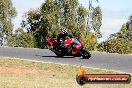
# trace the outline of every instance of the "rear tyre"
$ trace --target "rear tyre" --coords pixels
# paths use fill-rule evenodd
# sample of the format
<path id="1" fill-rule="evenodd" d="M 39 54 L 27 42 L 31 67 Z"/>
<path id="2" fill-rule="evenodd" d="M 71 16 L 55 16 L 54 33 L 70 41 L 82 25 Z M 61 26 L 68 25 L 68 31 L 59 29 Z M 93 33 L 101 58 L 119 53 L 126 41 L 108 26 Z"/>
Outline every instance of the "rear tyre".
<path id="1" fill-rule="evenodd" d="M 85 59 L 89 59 L 91 56 L 90 52 L 84 49 L 81 49 L 80 52 L 84 60 Z"/>

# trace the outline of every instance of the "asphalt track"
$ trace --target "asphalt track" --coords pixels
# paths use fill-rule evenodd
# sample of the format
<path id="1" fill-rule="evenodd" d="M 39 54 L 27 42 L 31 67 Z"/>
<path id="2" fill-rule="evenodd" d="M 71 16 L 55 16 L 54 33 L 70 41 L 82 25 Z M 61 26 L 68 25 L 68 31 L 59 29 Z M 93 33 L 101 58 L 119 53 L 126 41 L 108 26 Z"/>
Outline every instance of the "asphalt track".
<path id="1" fill-rule="evenodd" d="M 88 67 L 100 68 L 105 69 L 121 71 L 125 72 L 132 73 L 132 55 L 118 54 L 112 54 L 100 52 L 91 52 L 92 56 L 90 59 L 83 59 L 80 57 L 75 57 L 77 58 L 72 57 L 68 57 L 60 58 L 56 57 L 56 55 L 47 49 L 33 49 L 25 48 L 27 49 L 22 48 L 18 48 L 4 47 L 0 47 L 0 56 L 9 57 L 14 57 L 18 58 L 34 60 L 50 62 L 60 63 L 65 64 L 78 65 L 82 65 Z"/>

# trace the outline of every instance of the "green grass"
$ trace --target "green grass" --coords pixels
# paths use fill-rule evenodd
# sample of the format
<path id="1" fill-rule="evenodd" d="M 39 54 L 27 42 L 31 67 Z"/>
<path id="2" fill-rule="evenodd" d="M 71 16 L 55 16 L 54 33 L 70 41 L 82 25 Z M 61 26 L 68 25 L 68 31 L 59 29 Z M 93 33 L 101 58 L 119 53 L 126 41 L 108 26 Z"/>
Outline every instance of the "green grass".
<path id="1" fill-rule="evenodd" d="M 73 66 L 69 65 L 62 65 L 51 63 L 39 62 L 35 61 L 23 60 L 16 58 L 5 58 L 1 57 L 0 60 L 0 88 L 132 88 L 132 83 L 128 84 L 87 84 L 83 86 L 78 85 L 76 82 L 76 74 L 78 67 Z M 118 72 L 103 70 L 98 69 L 86 68 L 86 72 L 90 74 L 108 74 L 106 73 L 113 74 L 117 74 Z"/>

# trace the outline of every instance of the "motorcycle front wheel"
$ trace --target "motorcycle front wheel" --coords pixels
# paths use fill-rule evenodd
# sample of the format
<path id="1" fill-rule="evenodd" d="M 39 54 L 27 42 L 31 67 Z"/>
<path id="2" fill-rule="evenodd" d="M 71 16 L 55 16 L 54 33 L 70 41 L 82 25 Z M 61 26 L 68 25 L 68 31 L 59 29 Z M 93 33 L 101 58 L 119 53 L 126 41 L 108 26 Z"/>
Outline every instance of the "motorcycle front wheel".
<path id="1" fill-rule="evenodd" d="M 90 52 L 84 49 L 81 49 L 80 52 L 84 60 L 85 59 L 89 59 L 91 56 Z"/>

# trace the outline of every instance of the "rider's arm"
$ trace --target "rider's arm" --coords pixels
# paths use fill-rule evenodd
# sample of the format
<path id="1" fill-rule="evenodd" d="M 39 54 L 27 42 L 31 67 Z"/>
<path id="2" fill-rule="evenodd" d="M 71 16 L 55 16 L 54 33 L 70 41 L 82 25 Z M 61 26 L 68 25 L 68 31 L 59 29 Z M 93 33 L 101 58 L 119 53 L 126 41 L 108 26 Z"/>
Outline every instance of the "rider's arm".
<path id="1" fill-rule="evenodd" d="M 71 38 L 73 38 L 73 35 L 69 35 L 71 34 L 67 35 Z"/>

